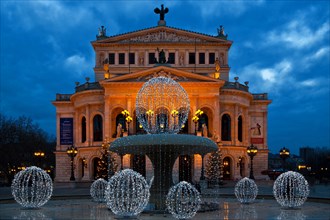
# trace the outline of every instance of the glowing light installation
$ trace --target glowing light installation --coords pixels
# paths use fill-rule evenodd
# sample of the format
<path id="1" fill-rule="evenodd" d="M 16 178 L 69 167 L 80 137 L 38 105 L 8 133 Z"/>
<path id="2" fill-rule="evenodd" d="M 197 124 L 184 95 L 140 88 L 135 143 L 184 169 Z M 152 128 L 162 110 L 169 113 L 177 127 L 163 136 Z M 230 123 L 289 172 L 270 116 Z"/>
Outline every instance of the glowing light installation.
<path id="1" fill-rule="evenodd" d="M 186 92 L 179 83 L 175 82 L 173 79 L 165 77 L 155 77 L 145 83 L 138 93 L 136 100 L 136 114 L 140 123 L 147 132 L 152 134 L 161 133 L 178 133 L 187 119 L 190 107 L 190 104 L 188 96 Z"/>
<path id="2" fill-rule="evenodd" d="M 11 186 L 12 194 L 17 203 L 21 205 L 26 208 L 37 208 L 43 206 L 50 198 L 52 194 L 53 186 L 51 177 L 43 170 L 40 168 L 35 166 L 31 166 L 23 170 L 16 174 L 13 181 Z"/>
<path id="3" fill-rule="evenodd" d="M 188 219 L 194 217 L 196 213 L 200 208 L 201 201 L 199 192 L 197 191 L 195 187 L 188 183 L 188 182 L 184 181 L 180 182 L 176 185 L 170 188 L 170 189 L 167 195 L 166 201 L 166 205 L 168 210 L 173 216 L 174 217 L 178 219 Z"/>
<path id="4" fill-rule="evenodd" d="M 299 173 L 293 171 L 289 171 L 282 174 L 276 179 L 274 183 L 273 190 L 274 196 L 279 204 L 284 207 L 292 208 L 301 206 L 306 200 L 309 194 L 309 187 L 308 183 L 304 177 Z"/>
<path id="5" fill-rule="evenodd" d="M 100 178 L 93 182 L 92 186 L 91 184 L 90 192 L 91 196 L 95 202 L 105 202 L 105 191 L 107 187 L 108 182 L 102 178 Z"/>
<path id="6" fill-rule="evenodd" d="M 256 184 L 253 180 L 246 177 L 245 177 L 238 182 L 235 187 L 235 195 L 240 203 L 250 203 L 254 201 L 258 193 L 258 188 Z"/>
<path id="7" fill-rule="evenodd" d="M 149 189 L 150 187 L 147 183 L 144 177 L 138 173 L 130 169 L 126 169 L 117 173 L 109 180 L 105 194 L 106 199 L 107 203 L 107 207 L 110 208 L 113 213 L 119 216 L 128 217 L 137 215 L 144 210 L 148 203 L 150 194 Z"/>

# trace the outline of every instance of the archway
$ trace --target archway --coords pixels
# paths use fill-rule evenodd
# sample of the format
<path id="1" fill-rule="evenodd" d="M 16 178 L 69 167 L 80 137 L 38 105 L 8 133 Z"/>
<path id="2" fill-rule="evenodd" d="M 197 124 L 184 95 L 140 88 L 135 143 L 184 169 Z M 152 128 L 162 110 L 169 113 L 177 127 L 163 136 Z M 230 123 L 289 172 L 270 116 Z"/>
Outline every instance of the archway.
<path id="1" fill-rule="evenodd" d="M 130 168 L 131 166 L 133 170 L 139 173 L 143 176 L 146 177 L 146 156 L 144 155 L 131 155 L 131 161 L 130 161 L 131 163 Z"/>
<path id="2" fill-rule="evenodd" d="M 179 158 L 179 181 L 183 181 L 190 182 L 191 184 L 192 180 L 192 169 L 193 165 L 192 163 L 193 159 L 192 157 L 194 156 L 186 155 L 180 155 Z"/>
<path id="3" fill-rule="evenodd" d="M 97 179 L 98 175 L 98 165 L 100 161 L 100 158 L 97 157 L 93 159 L 93 164 L 92 162 L 93 166 L 93 179 Z"/>
<path id="4" fill-rule="evenodd" d="M 227 180 L 231 179 L 232 174 L 231 173 L 231 169 L 232 163 L 230 157 L 225 157 L 223 160 L 223 178 Z"/>

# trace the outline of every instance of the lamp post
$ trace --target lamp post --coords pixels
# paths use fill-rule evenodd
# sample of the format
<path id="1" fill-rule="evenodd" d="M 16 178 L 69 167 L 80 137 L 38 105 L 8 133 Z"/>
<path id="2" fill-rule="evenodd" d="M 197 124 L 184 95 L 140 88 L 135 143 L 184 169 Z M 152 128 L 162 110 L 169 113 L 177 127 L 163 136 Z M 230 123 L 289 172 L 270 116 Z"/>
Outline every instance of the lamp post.
<path id="1" fill-rule="evenodd" d="M 45 157 L 45 153 L 40 150 L 35 152 L 34 153 L 35 158 L 36 157 L 38 162 L 38 166 L 41 167 L 42 163 L 43 162 L 41 162 L 43 157 Z"/>
<path id="2" fill-rule="evenodd" d="M 173 118 L 174 123 L 173 124 L 174 130 L 176 126 L 176 117 L 177 117 L 179 112 L 178 111 L 174 109 L 174 110 L 171 111 L 171 115 Z"/>
<path id="3" fill-rule="evenodd" d="M 253 173 L 253 158 L 257 153 L 258 150 L 257 147 L 252 144 L 248 147 L 247 148 L 247 153 L 249 157 L 250 155 L 251 163 L 250 170 L 250 174 L 249 178 L 251 179 L 255 179 Z"/>
<path id="4" fill-rule="evenodd" d="M 196 116 L 193 116 L 192 120 L 195 124 L 195 134 L 197 134 L 197 125 L 199 118 L 199 117 L 195 115 Z"/>
<path id="5" fill-rule="evenodd" d="M 241 156 L 239 156 L 238 159 L 237 167 L 239 167 L 240 172 L 240 176 L 243 177 L 243 157 Z"/>
<path id="6" fill-rule="evenodd" d="M 288 149 L 284 147 L 282 148 L 281 148 L 279 153 L 281 158 L 282 158 L 283 162 L 283 171 L 285 171 L 285 164 L 286 166 L 285 161 L 290 155 L 290 153 L 289 149 Z"/>
<path id="7" fill-rule="evenodd" d="M 197 127 L 199 127 L 197 125 L 199 120 L 199 116 L 201 116 L 204 112 L 202 110 L 198 109 L 195 113 L 195 114 L 192 119 L 192 120 L 195 124 L 195 133 L 197 136 L 197 129 L 198 131 Z"/>
<path id="8" fill-rule="evenodd" d="M 72 145 L 73 146 L 68 147 L 66 152 L 67 152 L 68 155 L 71 159 L 71 174 L 70 181 L 75 181 L 74 173 L 73 160 L 75 156 L 76 156 L 78 151 L 77 152 L 77 148 Z"/>
<path id="9" fill-rule="evenodd" d="M 152 118 L 154 115 L 154 111 L 150 109 L 147 111 L 146 111 L 148 122 L 149 129 L 152 129 L 151 122 L 152 124 Z"/>

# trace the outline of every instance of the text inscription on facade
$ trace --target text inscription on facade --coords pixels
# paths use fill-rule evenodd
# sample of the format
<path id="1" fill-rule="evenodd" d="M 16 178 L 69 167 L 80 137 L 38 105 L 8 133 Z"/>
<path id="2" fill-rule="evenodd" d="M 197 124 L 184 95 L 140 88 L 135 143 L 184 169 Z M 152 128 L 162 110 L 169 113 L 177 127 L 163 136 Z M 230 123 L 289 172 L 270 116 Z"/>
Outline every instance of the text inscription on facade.
<path id="1" fill-rule="evenodd" d="M 60 118 L 60 145 L 72 145 L 73 143 L 73 118 Z"/>

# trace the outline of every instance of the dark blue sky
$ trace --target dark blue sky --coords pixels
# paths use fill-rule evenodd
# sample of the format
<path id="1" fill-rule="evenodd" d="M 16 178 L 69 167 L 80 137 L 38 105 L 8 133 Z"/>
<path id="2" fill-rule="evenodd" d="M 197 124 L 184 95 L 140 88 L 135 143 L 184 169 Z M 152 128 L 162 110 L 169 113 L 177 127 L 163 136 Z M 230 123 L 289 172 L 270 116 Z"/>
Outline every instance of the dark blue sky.
<path id="1" fill-rule="evenodd" d="M 298 149 L 303 146 L 320 147 L 329 147 L 329 121 L 330 23 L 329 19 L 330 7 L 329 1 L 178 1 L 5 1 L 1 0 L 1 58 L 0 111 L 6 115 L 16 117 L 23 115 L 30 117 L 49 133 L 55 135 L 55 108 L 51 103 L 57 93 L 74 93 L 75 81 L 84 82 L 85 76 L 94 79 L 93 70 L 95 56 L 90 42 L 94 40 L 100 25 L 106 26 L 108 35 L 114 35 L 158 25 L 159 15 L 154 14 L 153 9 L 163 4 L 170 9 L 165 18 L 168 26 L 214 35 L 220 25 L 224 25 L 229 40 L 234 42 L 230 51 L 229 65 L 231 66 L 230 81 L 236 76 L 240 77 L 239 82 L 249 81 L 250 91 L 255 93 L 269 92 L 269 98 L 274 102 L 269 106 L 268 123 L 268 147 L 273 153 L 277 153 L 282 146 L 289 148 L 293 153 L 298 153 Z"/>

